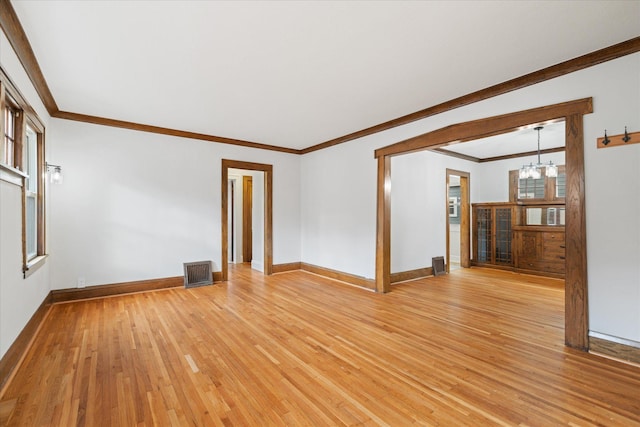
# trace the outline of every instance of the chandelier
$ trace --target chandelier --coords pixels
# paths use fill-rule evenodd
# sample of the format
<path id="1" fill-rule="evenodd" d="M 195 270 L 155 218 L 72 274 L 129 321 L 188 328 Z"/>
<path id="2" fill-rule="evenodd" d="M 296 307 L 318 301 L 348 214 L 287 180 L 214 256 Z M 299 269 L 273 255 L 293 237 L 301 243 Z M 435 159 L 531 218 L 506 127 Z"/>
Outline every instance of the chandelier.
<path id="1" fill-rule="evenodd" d="M 547 164 L 542 164 L 540 160 L 540 132 L 543 128 L 542 126 L 538 126 L 533 129 L 538 132 L 537 147 L 538 162 L 534 165 L 532 162 L 528 165 L 524 165 L 520 168 L 519 173 L 519 178 L 522 179 L 540 179 L 544 170 L 545 175 L 550 178 L 557 177 L 558 173 L 558 167 L 551 161 Z"/>

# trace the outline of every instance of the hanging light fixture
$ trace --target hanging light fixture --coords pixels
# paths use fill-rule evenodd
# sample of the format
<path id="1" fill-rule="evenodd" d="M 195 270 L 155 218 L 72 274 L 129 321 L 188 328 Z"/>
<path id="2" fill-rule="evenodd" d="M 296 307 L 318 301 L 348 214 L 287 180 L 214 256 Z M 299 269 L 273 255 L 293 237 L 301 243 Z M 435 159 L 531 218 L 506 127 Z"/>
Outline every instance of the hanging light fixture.
<path id="1" fill-rule="evenodd" d="M 528 165 L 524 165 L 520 168 L 519 173 L 519 178 L 522 179 L 540 179 L 544 170 L 546 177 L 557 177 L 558 173 L 558 167 L 551 161 L 547 164 L 542 164 L 540 160 L 540 132 L 543 128 L 542 126 L 538 126 L 533 129 L 538 132 L 537 147 L 538 162 L 534 165 L 532 162 Z"/>

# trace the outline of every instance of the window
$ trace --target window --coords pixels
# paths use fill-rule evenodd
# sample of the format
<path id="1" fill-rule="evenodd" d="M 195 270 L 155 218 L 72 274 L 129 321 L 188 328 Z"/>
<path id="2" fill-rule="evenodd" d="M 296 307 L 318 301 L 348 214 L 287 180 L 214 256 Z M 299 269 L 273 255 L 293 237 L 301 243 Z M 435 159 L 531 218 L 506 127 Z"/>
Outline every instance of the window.
<path id="1" fill-rule="evenodd" d="M 38 173 L 38 137 L 35 131 L 31 127 L 27 125 L 25 134 L 24 149 L 25 158 L 24 159 L 25 171 L 29 177 L 25 179 L 24 191 L 25 199 L 25 221 L 26 261 L 29 262 L 38 255 L 38 194 L 39 190 Z"/>
<path id="2" fill-rule="evenodd" d="M 544 199 L 545 193 L 545 176 L 537 179 L 533 178 L 518 179 L 518 199 Z"/>
<path id="3" fill-rule="evenodd" d="M 563 202 L 565 198 L 566 174 L 564 165 L 558 167 L 558 177 L 548 177 L 543 174 L 539 179 L 530 178 L 520 179 L 517 170 L 513 170 L 509 172 L 510 180 L 510 202 L 526 201 L 537 202 Z"/>
<path id="4" fill-rule="evenodd" d="M 16 209 L 21 209 L 22 219 L 22 237 L 23 270 L 25 277 L 37 267 L 45 259 L 45 225 L 44 192 L 45 188 L 44 133 L 44 128 L 32 109 L 9 79 L 0 68 L 0 136 L 2 140 L 0 144 L 0 167 L 3 173 L 2 179 L 21 188 L 22 202 L 16 204 Z"/>
<path id="5" fill-rule="evenodd" d="M 3 138 L 2 161 L 5 165 L 18 169 L 21 169 L 20 152 L 20 143 L 19 139 L 20 135 L 21 117 L 20 112 L 16 105 L 10 98 L 5 95 L 5 98 L 3 116 L 4 123 L 3 130 Z"/>

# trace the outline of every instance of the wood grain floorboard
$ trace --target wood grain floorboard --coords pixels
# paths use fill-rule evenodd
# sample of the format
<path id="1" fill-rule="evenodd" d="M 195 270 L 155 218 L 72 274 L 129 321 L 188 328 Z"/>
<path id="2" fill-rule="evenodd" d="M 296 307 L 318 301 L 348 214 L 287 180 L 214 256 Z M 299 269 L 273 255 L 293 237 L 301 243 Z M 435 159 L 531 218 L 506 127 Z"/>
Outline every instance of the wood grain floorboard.
<path id="1" fill-rule="evenodd" d="M 245 267 L 230 268 L 231 281 L 210 286 L 190 289 L 179 288 L 54 305 L 25 359 L 0 401 L 0 423 L 12 426 L 117 426 L 344 425 L 374 426 L 438 425 L 621 426 L 640 425 L 640 368 L 564 347 L 564 289 L 560 280 L 478 268 L 458 270 L 446 275 L 394 285 L 389 294 L 376 294 L 297 270 L 268 278 Z"/>

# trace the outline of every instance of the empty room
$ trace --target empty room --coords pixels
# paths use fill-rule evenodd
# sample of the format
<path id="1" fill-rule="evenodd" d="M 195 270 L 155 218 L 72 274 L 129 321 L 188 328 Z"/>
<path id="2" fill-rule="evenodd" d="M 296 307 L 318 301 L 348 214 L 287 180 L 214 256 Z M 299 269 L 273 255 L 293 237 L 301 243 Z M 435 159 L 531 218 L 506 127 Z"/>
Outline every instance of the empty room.
<path id="1" fill-rule="evenodd" d="M 432 425 L 625 426 L 640 424 L 640 1 L 137 1 L 0 0 L 0 426 L 98 426 Z"/>

